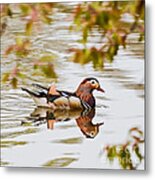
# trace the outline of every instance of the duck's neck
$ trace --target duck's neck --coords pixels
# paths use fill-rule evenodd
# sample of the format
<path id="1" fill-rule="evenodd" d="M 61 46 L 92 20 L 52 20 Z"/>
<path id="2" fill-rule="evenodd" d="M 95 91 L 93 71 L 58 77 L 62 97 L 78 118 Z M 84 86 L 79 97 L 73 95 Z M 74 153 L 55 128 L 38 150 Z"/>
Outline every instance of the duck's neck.
<path id="1" fill-rule="evenodd" d="M 77 97 L 79 97 L 82 101 L 87 103 L 90 107 L 94 108 L 95 106 L 95 98 L 94 97 L 91 89 L 83 88 L 84 87 L 79 87 L 75 93 Z"/>

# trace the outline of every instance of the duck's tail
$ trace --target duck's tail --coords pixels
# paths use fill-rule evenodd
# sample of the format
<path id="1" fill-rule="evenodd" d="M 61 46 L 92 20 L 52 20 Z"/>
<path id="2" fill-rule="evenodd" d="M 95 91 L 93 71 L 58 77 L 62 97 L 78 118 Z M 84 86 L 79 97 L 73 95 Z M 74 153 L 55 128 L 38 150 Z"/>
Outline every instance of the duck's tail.
<path id="1" fill-rule="evenodd" d="M 21 88 L 22 90 L 27 92 L 33 99 L 35 103 L 38 107 L 48 107 L 47 100 L 47 90 L 43 90 L 33 91 L 26 88 Z"/>
<path id="2" fill-rule="evenodd" d="M 40 94 L 32 91 L 26 88 L 21 88 L 22 90 L 27 92 L 28 94 L 32 96 L 37 97 L 39 98 L 40 96 Z"/>

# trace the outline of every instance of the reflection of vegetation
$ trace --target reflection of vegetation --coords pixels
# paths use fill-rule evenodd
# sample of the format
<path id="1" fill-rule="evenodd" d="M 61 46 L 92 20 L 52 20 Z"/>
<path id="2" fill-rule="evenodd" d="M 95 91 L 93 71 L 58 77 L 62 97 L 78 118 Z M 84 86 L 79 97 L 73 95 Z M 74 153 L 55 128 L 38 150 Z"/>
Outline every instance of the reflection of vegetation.
<path id="1" fill-rule="evenodd" d="M 27 142 L 23 141 L 17 141 L 19 142 L 15 141 L 1 141 L 1 148 L 6 148 L 14 146 L 23 145 L 27 144 Z"/>
<path id="2" fill-rule="evenodd" d="M 6 166 L 10 164 L 11 163 L 0 161 L 0 166 Z"/>
<path id="3" fill-rule="evenodd" d="M 126 47 L 126 41 L 127 37 L 130 33 L 135 32 L 139 33 L 139 40 L 142 40 L 144 35 L 144 5 L 145 1 L 139 0 L 140 1 L 122 2 L 124 1 L 104 2 L 94 2 L 79 4 L 75 10 L 74 15 L 74 20 L 75 26 L 72 28 L 82 31 L 82 38 L 81 42 L 83 43 L 84 47 L 83 49 L 71 49 L 74 53 L 73 61 L 83 64 L 87 63 L 92 61 L 95 68 L 98 67 L 103 67 L 104 63 L 103 64 L 104 60 L 108 60 L 111 62 L 113 61 L 114 57 L 118 52 L 119 46 Z M 87 44 L 89 41 L 89 35 L 93 34 L 96 30 L 97 31 L 101 40 L 100 41 L 100 47 L 98 47 L 98 42 L 90 48 L 88 48 Z M 122 18 L 126 15 L 130 15 L 132 18 L 132 23 L 126 21 Z"/>
<path id="4" fill-rule="evenodd" d="M 125 88 L 126 87 L 129 89 L 142 90 L 144 90 L 144 84 L 125 84 Z"/>
<path id="5" fill-rule="evenodd" d="M 84 64 L 89 62 L 93 62 L 94 68 L 103 68 L 105 60 L 113 61 L 115 55 L 117 55 L 119 47 L 121 46 L 125 48 L 127 43 L 127 39 L 128 35 L 134 32 L 139 34 L 139 40 L 144 40 L 144 5 L 145 1 L 139 0 L 140 1 L 122 2 L 124 1 L 104 2 L 84 2 L 77 5 L 73 11 L 74 19 L 73 25 L 70 29 L 74 30 L 78 30 L 82 32 L 82 37 L 80 42 L 83 44 L 83 49 L 77 49 L 73 48 L 69 50 L 74 53 L 72 61 Z M 32 37 L 34 33 L 37 38 L 37 32 L 43 29 L 41 25 L 45 23 L 47 26 L 52 22 L 52 18 L 51 18 L 55 11 L 53 10 L 56 6 L 60 11 L 64 12 L 64 6 L 57 3 L 39 3 L 37 4 L 1 4 L 1 17 L 2 21 L 0 30 L 2 37 L 9 24 L 10 19 L 20 19 L 22 31 L 24 33 L 18 33 L 20 32 L 14 34 L 14 43 L 9 45 L 4 51 L 4 55 L 8 56 L 12 54 L 15 55 L 16 59 L 23 59 L 20 61 L 24 62 L 24 58 L 28 58 L 33 52 L 33 44 Z M 54 55 L 50 53 L 48 55 L 43 55 L 43 57 L 39 57 L 38 59 L 34 58 L 33 67 L 34 74 L 36 75 L 38 71 L 43 73 L 47 78 L 57 78 L 53 64 Z M 8 72 L 4 73 L 2 78 L 3 82 L 8 82 L 15 88 L 17 87 L 19 79 L 24 79 L 27 75 L 27 71 L 30 71 L 30 68 L 22 68 L 22 63 L 17 62 L 13 69 Z M 99 37 L 99 42 L 93 43 L 91 41 L 91 47 L 87 45 L 93 38 L 95 32 L 95 37 Z M 125 15 L 131 18 L 131 22 L 125 20 Z M 91 34 L 91 39 L 89 38 Z"/>
<path id="6" fill-rule="evenodd" d="M 5 133 L 1 134 L 1 138 L 3 139 L 10 138 L 14 138 L 20 135 L 23 135 L 30 134 L 38 132 L 38 129 L 30 128 L 27 129 L 22 131 L 14 132 Z"/>
<path id="7" fill-rule="evenodd" d="M 56 168 L 65 167 L 71 164 L 73 162 L 78 160 L 75 158 L 65 157 L 61 157 L 63 158 L 58 158 L 50 161 L 43 165 L 45 167 L 49 167 Z"/>
<path id="8" fill-rule="evenodd" d="M 12 18 L 17 18 L 17 17 L 21 20 L 24 25 L 22 26 L 24 34 L 19 33 L 15 35 L 14 44 L 10 44 L 5 51 L 4 54 L 6 56 L 13 54 L 18 58 L 26 58 L 32 53 L 32 49 L 33 43 L 31 39 L 32 35 L 38 31 L 43 23 L 48 24 L 52 22 L 51 16 L 54 3 L 44 3 L 32 4 L 28 3 L 30 4 L 1 4 L 1 18 L 2 20 L 0 32 L 2 36 L 8 25 L 8 21 L 6 21 Z M 52 61 L 53 63 L 53 54 L 49 54 L 51 55 L 46 55 L 42 56 L 38 61 L 38 59 L 33 62 L 31 62 L 35 65 L 33 66 L 36 73 L 39 69 L 46 77 L 53 78 L 57 78 L 54 68 Z M 18 80 L 21 79 L 21 80 L 25 78 L 27 73 L 27 69 L 23 68 L 21 63 L 18 62 L 11 71 L 12 72 L 5 72 L 3 75 L 2 81 L 5 82 L 9 82 L 12 86 L 13 88 L 17 88 Z M 30 70 L 29 68 L 28 71 Z"/>
<path id="9" fill-rule="evenodd" d="M 144 158 L 140 150 L 140 144 L 144 143 L 143 134 L 143 132 L 137 128 L 135 127 L 136 128 L 131 128 L 129 131 L 129 135 L 128 139 L 124 144 L 112 145 L 108 145 L 104 148 L 108 159 L 111 162 L 113 162 L 115 158 L 116 159 L 119 161 L 120 166 L 124 169 L 137 169 L 141 162 Z"/>
<path id="10" fill-rule="evenodd" d="M 58 143 L 69 144 L 77 144 L 82 143 L 82 138 L 80 137 L 76 137 L 78 138 L 71 138 L 58 140 L 54 141 L 54 142 Z"/>

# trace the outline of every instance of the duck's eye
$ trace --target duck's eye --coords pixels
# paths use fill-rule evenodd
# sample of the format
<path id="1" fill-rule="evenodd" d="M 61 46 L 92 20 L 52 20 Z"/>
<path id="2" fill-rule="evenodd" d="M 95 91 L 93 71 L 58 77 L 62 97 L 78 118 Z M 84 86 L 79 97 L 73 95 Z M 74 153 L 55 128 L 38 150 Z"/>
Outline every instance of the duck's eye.
<path id="1" fill-rule="evenodd" d="M 97 83 L 93 80 L 92 79 L 91 84 L 95 84 Z"/>
<path id="2" fill-rule="evenodd" d="M 91 133 L 90 131 L 90 136 L 93 137 L 95 136 L 95 132 L 93 130 Z"/>

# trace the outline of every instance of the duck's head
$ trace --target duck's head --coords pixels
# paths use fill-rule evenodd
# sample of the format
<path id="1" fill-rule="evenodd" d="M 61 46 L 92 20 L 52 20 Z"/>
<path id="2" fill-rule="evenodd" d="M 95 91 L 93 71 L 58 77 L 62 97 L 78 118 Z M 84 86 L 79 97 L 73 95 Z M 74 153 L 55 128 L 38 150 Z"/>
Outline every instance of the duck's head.
<path id="1" fill-rule="evenodd" d="M 105 92 L 104 89 L 101 88 L 99 81 L 95 78 L 91 77 L 93 78 L 87 78 L 83 80 L 79 86 L 78 90 L 80 90 L 85 91 L 86 89 L 86 91 L 91 92 L 94 90 L 96 90 L 104 93 Z"/>

